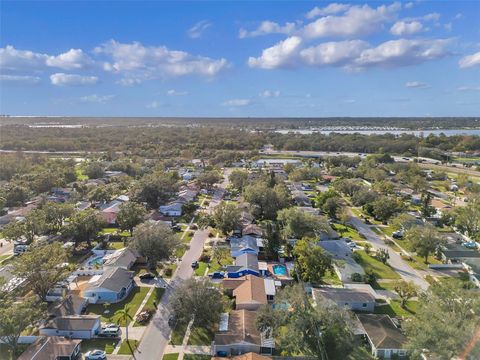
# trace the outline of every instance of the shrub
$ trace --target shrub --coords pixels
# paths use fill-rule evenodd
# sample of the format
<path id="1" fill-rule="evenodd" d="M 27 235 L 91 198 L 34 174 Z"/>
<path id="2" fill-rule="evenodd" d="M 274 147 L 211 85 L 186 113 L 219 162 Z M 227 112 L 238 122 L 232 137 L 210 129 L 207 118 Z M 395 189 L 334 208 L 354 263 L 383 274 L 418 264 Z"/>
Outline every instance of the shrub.
<path id="1" fill-rule="evenodd" d="M 362 275 L 359 273 L 353 273 L 351 276 L 351 280 L 354 282 L 362 282 L 363 278 L 362 280 Z"/>

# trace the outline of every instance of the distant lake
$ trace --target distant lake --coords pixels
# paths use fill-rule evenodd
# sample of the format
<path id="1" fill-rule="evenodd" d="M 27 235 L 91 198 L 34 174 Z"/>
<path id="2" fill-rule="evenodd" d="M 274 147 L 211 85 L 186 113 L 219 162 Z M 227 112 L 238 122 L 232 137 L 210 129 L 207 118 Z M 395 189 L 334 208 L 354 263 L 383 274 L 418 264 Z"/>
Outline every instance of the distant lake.
<path id="1" fill-rule="evenodd" d="M 293 133 L 298 134 L 311 134 L 315 133 L 324 134 L 336 133 L 345 134 L 352 134 L 357 133 L 367 135 L 376 134 L 374 135 L 395 134 L 393 135 L 411 134 L 417 136 L 421 135 L 426 136 L 432 134 L 437 136 L 443 133 L 447 136 L 462 135 L 467 135 L 480 136 L 480 129 L 443 129 L 425 130 L 395 129 L 387 129 L 383 128 L 373 129 L 364 129 L 366 128 L 358 129 L 334 128 L 324 128 L 322 129 L 287 129 L 275 130 L 275 132 L 283 134 Z"/>

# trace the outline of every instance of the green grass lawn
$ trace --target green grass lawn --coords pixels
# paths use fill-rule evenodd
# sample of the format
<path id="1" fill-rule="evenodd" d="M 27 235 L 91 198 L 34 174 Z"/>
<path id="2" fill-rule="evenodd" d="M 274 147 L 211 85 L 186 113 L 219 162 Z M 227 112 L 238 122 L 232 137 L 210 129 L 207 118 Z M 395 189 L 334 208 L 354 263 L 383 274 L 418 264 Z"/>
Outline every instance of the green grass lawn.
<path id="1" fill-rule="evenodd" d="M 88 178 L 88 176 L 83 173 L 83 170 L 81 166 L 77 166 L 76 165 L 75 170 L 76 177 L 78 181 L 87 180 Z"/>
<path id="2" fill-rule="evenodd" d="M 170 344 L 175 345 L 182 345 L 183 340 L 186 332 L 187 324 L 183 325 L 179 324 L 177 324 L 173 330 L 171 334 Z"/>
<path id="3" fill-rule="evenodd" d="M 216 248 L 222 250 L 216 250 L 219 251 L 220 256 L 219 263 L 216 258 L 212 257 L 212 259 L 209 265 L 210 269 L 208 270 L 211 272 L 218 271 L 222 270 L 223 266 L 230 265 L 233 263 L 233 259 L 230 254 L 230 249 L 228 248 Z"/>
<path id="4" fill-rule="evenodd" d="M 188 345 L 199 345 L 197 346 L 206 345 L 210 345 L 213 340 L 215 333 L 215 329 L 203 328 L 197 327 L 192 329 L 190 336 L 188 340 Z"/>
<path id="5" fill-rule="evenodd" d="M 385 290 L 394 291 L 395 281 L 378 281 L 374 284 L 373 288 L 377 290 Z"/>
<path id="6" fill-rule="evenodd" d="M 83 340 L 81 344 L 81 349 L 82 353 L 85 353 L 91 350 L 93 350 L 97 349 L 105 351 L 107 354 L 111 354 L 115 348 L 118 342 L 118 340 L 112 339 L 98 339 L 100 338 L 96 339 Z"/>
<path id="7" fill-rule="evenodd" d="M 341 224 L 332 224 L 332 227 L 340 236 L 345 237 L 351 238 L 353 240 L 363 240 L 364 238 L 356 229 L 350 226 L 345 226 Z"/>
<path id="8" fill-rule="evenodd" d="M 163 265 L 163 268 L 162 277 L 167 278 L 171 278 L 177 267 L 177 264 L 175 263 L 171 264 L 167 264 Z"/>
<path id="9" fill-rule="evenodd" d="M 122 249 L 126 247 L 123 241 L 117 241 L 115 242 L 108 242 L 108 249 L 117 250 Z"/>
<path id="10" fill-rule="evenodd" d="M 184 244 L 180 244 L 176 249 L 174 253 L 177 258 L 181 259 L 187 250 L 188 248 L 188 245 Z"/>
<path id="11" fill-rule="evenodd" d="M 205 273 L 208 266 L 208 264 L 204 262 L 199 262 L 199 265 L 197 269 L 195 269 L 195 275 L 198 276 L 204 276 Z"/>
<path id="12" fill-rule="evenodd" d="M 12 359 L 11 354 L 11 350 L 9 346 L 5 344 L 1 343 L 0 344 L 0 360 L 10 360 Z M 17 353 L 19 355 L 21 354 L 27 349 L 28 345 L 26 344 L 18 344 L 18 348 Z M 12 357 L 15 358 L 17 357 Z"/>
<path id="13" fill-rule="evenodd" d="M 128 343 L 125 341 L 123 341 L 119 349 L 118 354 L 123 355 L 129 355 L 133 354 L 133 353 L 138 346 L 139 345 L 139 341 L 137 340 L 129 340 Z"/>
<path id="14" fill-rule="evenodd" d="M 192 354 L 185 354 L 184 356 L 184 360 L 210 360 L 211 358 L 211 356 L 210 355 Z"/>
<path id="15" fill-rule="evenodd" d="M 399 300 L 391 300 L 389 304 L 378 306 L 375 307 L 375 314 L 386 314 L 393 317 L 404 317 L 415 315 L 418 308 L 418 302 L 410 300 L 406 303 L 405 309 L 401 308 Z"/>
<path id="16" fill-rule="evenodd" d="M 107 228 L 103 228 L 100 232 L 100 234 L 111 234 L 116 232 L 119 231 L 119 228 L 109 227 L 105 227 Z"/>
<path id="17" fill-rule="evenodd" d="M 0 263 L 4 263 L 2 262 L 9 258 L 13 256 L 10 254 L 6 254 L 8 255 L 0 255 Z"/>
<path id="18" fill-rule="evenodd" d="M 165 354 L 162 359 L 165 360 L 177 360 L 179 355 L 178 353 L 171 353 L 169 354 Z"/>
<path id="19" fill-rule="evenodd" d="M 342 281 L 340 280 L 335 272 L 331 273 L 328 270 L 327 273 L 323 276 L 322 280 L 324 284 L 333 285 L 342 285 Z"/>
<path id="20" fill-rule="evenodd" d="M 133 317 L 138 309 L 149 290 L 149 288 L 145 287 L 135 287 L 131 292 L 127 298 L 123 301 L 119 303 L 112 304 L 108 307 L 109 313 L 104 315 L 104 308 L 103 304 L 94 304 L 88 305 L 87 310 L 87 314 L 92 314 L 101 315 L 102 319 L 102 322 L 115 323 L 119 324 L 121 326 L 125 325 L 124 320 L 120 321 L 119 316 L 114 313 L 123 308 L 125 304 L 129 304 L 130 306 L 129 314 Z"/>
<path id="21" fill-rule="evenodd" d="M 366 271 L 371 270 L 376 275 L 378 279 L 399 279 L 400 277 L 388 264 L 386 265 L 371 256 L 367 254 L 363 250 L 354 252 L 359 255 L 360 258 L 358 262 L 364 269 Z"/>
<path id="22" fill-rule="evenodd" d="M 155 309 L 154 303 L 158 305 L 165 291 L 165 289 L 161 288 L 155 288 L 142 310 Z M 139 324 L 135 322 L 134 326 L 144 326 L 147 324 Z"/>

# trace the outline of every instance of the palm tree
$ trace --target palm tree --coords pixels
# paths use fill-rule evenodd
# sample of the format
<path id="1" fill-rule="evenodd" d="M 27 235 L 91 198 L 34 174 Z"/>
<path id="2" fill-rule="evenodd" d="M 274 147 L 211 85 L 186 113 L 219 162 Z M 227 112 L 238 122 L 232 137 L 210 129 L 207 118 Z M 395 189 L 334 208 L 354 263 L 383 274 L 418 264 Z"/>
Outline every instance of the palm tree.
<path id="1" fill-rule="evenodd" d="M 130 309 L 130 305 L 128 304 L 126 304 L 123 308 L 115 312 L 116 315 L 119 315 L 119 322 L 123 320 L 124 322 L 125 320 L 126 339 L 127 344 L 129 344 L 128 339 L 128 321 L 131 320 L 133 321 L 133 317 L 129 314 Z"/>

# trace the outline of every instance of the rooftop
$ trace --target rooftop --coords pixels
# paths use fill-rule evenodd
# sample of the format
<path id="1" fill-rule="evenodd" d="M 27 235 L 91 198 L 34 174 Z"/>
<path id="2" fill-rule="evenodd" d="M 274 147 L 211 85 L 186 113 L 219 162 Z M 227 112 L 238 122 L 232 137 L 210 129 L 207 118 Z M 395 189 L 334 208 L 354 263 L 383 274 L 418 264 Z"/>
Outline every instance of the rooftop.
<path id="1" fill-rule="evenodd" d="M 368 337 L 377 349 L 402 349 L 406 341 L 406 337 L 401 331 L 393 322 L 391 318 L 387 315 L 371 314 L 359 314 L 357 316 L 363 327 Z"/>
<path id="2" fill-rule="evenodd" d="M 48 360 L 60 358 L 64 356 L 71 356 L 75 349 L 81 342 L 81 340 L 75 340 L 67 339 L 63 337 L 40 337 L 28 347 L 18 359 L 19 360 Z"/>

